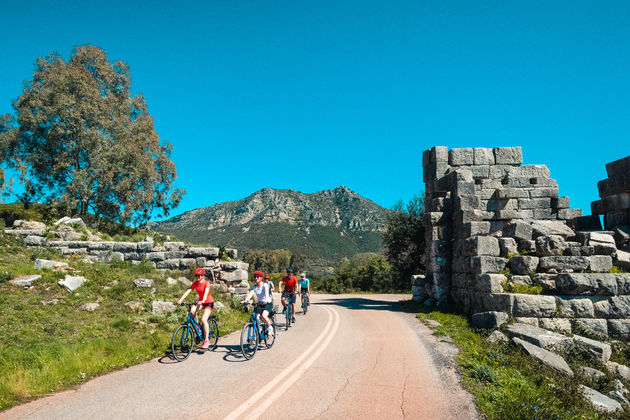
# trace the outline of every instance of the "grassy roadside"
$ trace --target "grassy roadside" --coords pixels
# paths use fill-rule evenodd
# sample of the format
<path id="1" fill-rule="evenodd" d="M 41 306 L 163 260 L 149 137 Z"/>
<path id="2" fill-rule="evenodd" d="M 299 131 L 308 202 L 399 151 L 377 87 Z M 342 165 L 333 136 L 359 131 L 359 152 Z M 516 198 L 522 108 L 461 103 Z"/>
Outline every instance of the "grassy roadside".
<path id="1" fill-rule="evenodd" d="M 62 257 L 49 250 L 28 250 L 12 239 L 0 234 L 0 379 L 0 411 L 20 403 L 60 390 L 71 388 L 93 377 L 158 357 L 168 355 L 172 332 L 185 318 L 185 308 L 179 308 L 175 313 L 156 315 L 151 314 L 151 302 L 155 300 L 175 302 L 187 288 L 182 283 L 170 287 L 166 282 L 168 275 L 177 278 L 181 273 L 158 272 L 147 264 L 135 265 L 123 262 L 108 264 L 89 264 L 66 259 L 76 271 L 70 274 L 84 276 L 89 280 L 73 293 L 68 293 L 56 283 L 68 273 L 50 270 L 33 270 L 33 263 L 37 257 L 65 261 Z M 223 302 L 226 306 L 225 310 L 217 312 L 221 336 L 240 328 L 249 315 L 230 308 L 229 298 L 215 295 L 215 299 Z M 21 274 L 42 274 L 42 278 L 31 288 L 14 286 L 7 281 Z M 135 287 L 132 281 L 139 277 L 154 279 L 153 289 Z M 100 306 L 93 312 L 76 310 L 86 302 L 97 302 Z M 125 302 L 140 302 L 141 310 L 130 309 Z"/>
<path id="2" fill-rule="evenodd" d="M 487 332 L 472 329 L 464 316 L 438 311 L 410 301 L 405 301 L 401 304 L 406 311 L 417 313 L 417 317 L 423 321 L 431 319 L 439 322 L 439 326 L 434 327 L 427 324 L 437 337 L 448 336 L 460 349 L 457 359 L 464 388 L 474 396 L 479 411 L 488 419 L 607 419 L 630 418 L 627 409 L 623 414 L 609 415 L 596 413 L 582 397 L 577 386 L 582 384 L 606 393 L 614 387 L 614 377 L 609 373 L 603 378 L 596 382 L 577 374 L 580 366 L 590 366 L 607 373 L 607 369 L 593 359 L 587 358 L 578 353 L 566 355 L 565 359 L 577 375 L 572 379 L 564 376 L 532 359 L 519 350 L 507 344 L 491 344 L 485 338 Z M 625 358 L 626 348 L 617 347 L 612 359 L 620 360 Z"/>

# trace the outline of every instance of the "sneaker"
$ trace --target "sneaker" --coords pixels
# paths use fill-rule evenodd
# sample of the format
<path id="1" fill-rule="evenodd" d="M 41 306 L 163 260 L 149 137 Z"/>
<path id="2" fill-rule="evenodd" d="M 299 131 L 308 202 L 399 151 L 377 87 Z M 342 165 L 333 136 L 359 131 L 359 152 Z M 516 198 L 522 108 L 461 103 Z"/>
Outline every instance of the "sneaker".
<path id="1" fill-rule="evenodd" d="M 291 322 L 295 323 L 296 322 L 296 318 L 294 317 L 293 316 Z"/>
<path id="2" fill-rule="evenodd" d="M 201 347 L 204 349 L 207 349 L 209 347 L 210 343 L 210 341 L 208 340 L 204 340 Z"/>
<path id="3" fill-rule="evenodd" d="M 270 337 L 274 335 L 274 332 L 273 327 L 270 326 L 268 330 L 268 336 L 270 336 Z"/>

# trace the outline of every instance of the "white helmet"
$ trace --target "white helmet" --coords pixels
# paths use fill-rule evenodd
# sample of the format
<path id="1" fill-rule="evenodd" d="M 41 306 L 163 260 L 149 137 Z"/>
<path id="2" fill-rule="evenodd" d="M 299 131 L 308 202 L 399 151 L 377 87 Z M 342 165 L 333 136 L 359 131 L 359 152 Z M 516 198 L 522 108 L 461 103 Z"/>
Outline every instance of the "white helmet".
<path id="1" fill-rule="evenodd" d="M 301 273 L 300 276 L 301 277 L 306 277 L 306 274 L 305 273 Z"/>

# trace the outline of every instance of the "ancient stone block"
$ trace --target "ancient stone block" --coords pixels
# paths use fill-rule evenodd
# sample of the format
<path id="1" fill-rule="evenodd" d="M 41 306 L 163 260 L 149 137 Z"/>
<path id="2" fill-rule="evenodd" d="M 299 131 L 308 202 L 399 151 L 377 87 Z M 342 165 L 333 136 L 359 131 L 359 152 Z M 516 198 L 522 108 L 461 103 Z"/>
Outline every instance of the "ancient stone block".
<path id="1" fill-rule="evenodd" d="M 506 281 L 506 277 L 502 274 L 482 274 L 480 275 L 476 275 L 474 279 L 474 285 L 476 290 L 480 292 L 493 293 L 504 293 L 503 285 Z"/>
<path id="2" fill-rule="evenodd" d="M 511 282 L 515 285 L 531 285 L 532 283 L 532 278 L 528 275 L 513 275 L 511 278 Z"/>
<path id="3" fill-rule="evenodd" d="M 556 286 L 555 282 L 556 274 L 537 273 L 532 280 L 533 284 L 541 285 L 546 292 L 556 292 Z"/>
<path id="4" fill-rule="evenodd" d="M 145 255 L 145 258 L 150 261 L 161 261 L 165 259 L 165 252 L 150 252 Z"/>
<path id="5" fill-rule="evenodd" d="M 593 318 L 595 313 L 593 302 L 589 299 L 579 297 L 561 296 L 556 296 L 556 303 L 558 310 L 558 316 L 565 318 Z"/>
<path id="6" fill-rule="evenodd" d="M 554 316 L 556 313 L 556 304 L 554 296 L 515 294 L 513 297 L 512 316 L 535 317 L 537 318 Z"/>
<path id="7" fill-rule="evenodd" d="M 529 191 L 519 188 L 503 188 L 496 191 L 495 199 L 520 199 L 529 198 Z"/>
<path id="8" fill-rule="evenodd" d="M 125 252 L 136 251 L 137 249 L 137 243 L 123 242 L 114 242 L 113 245 L 113 249 L 114 251 Z"/>
<path id="9" fill-rule="evenodd" d="M 522 150 L 520 146 L 518 147 L 497 147 L 493 149 L 495 160 L 496 165 L 518 165 L 522 164 Z"/>
<path id="10" fill-rule="evenodd" d="M 551 203 L 551 198 L 546 197 L 544 198 L 523 198 L 518 200 L 518 209 L 550 209 Z"/>
<path id="11" fill-rule="evenodd" d="M 478 222 L 468 222 L 464 223 L 459 226 L 458 231 L 461 232 L 461 236 L 464 237 L 478 236 L 487 235 L 490 233 L 490 222 L 484 221 L 480 221 Z"/>
<path id="12" fill-rule="evenodd" d="M 486 236 L 475 236 L 462 241 L 461 255 L 468 256 L 479 256 L 483 255 L 488 256 L 499 256 L 500 251 L 497 238 Z"/>
<path id="13" fill-rule="evenodd" d="M 509 255 L 517 254 L 518 252 L 517 244 L 515 239 L 510 237 L 501 237 L 503 238 L 498 238 L 499 242 L 500 252 L 500 256 L 505 257 Z"/>
<path id="14" fill-rule="evenodd" d="M 544 187 L 529 189 L 529 194 L 530 198 L 536 198 L 549 197 L 554 198 L 552 197 L 557 197 L 558 193 L 558 187 L 556 186 L 551 186 L 549 187 Z"/>
<path id="15" fill-rule="evenodd" d="M 518 255 L 520 256 L 515 256 L 509 259 L 507 265 L 510 270 L 513 274 L 520 275 L 528 275 L 532 272 L 535 272 L 538 266 L 539 262 L 539 258 L 534 256 Z"/>
<path id="16" fill-rule="evenodd" d="M 456 257 L 458 256 L 452 258 L 452 271 L 457 272 L 466 273 L 471 272 L 472 268 L 472 257 Z"/>
<path id="17" fill-rule="evenodd" d="M 577 218 L 582 216 L 582 210 L 580 209 L 560 208 L 557 213 L 559 219 L 565 219 L 565 220 Z"/>
<path id="18" fill-rule="evenodd" d="M 490 311 L 485 312 L 481 312 L 473 314 L 471 318 L 471 323 L 473 327 L 477 328 L 490 329 L 494 329 L 499 327 L 504 324 L 508 321 L 509 316 L 506 312 Z"/>
<path id="19" fill-rule="evenodd" d="M 557 275 L 556 280 L 556 286 L 559 293 L 568 295 L 607 296 L 616 295 L 618 290 L 617 280 L 615 276 L 607 273 L 562 273 Z M 560 257 L 542 257 L 541 261 L 545 258 L 562 258 Z M 581 258 L 579 257 L 563 257 L 566 258 Z"/>
<path id="20" fill-rule="evenodd" d="M 593 307 L 594 305 L 595 315 L 599 318 L 630 318 L 630 296 L 616 296 L 608 299 L 601 300 L 594 302 Z"/>
<path id="21" fill-rule="evenodd" d="M 612 258 L 607 255 L 595 255 L 587 257 L 590 261 L 589 270 L 596 272 L 603 272 L 607 273 L 612 267 Z"/>
<path id="22" fill-rule="evenodd" d="M 474 156 L 472 148 L 454 148 L 449 151 L 449 165 L 454 166 L 469 165 L 473 165 L 474 161 Z"/>
<path id="23" fill-rule="evenodd" d="M 558 235 L 551 235 L 547 236 L 539 236 L 536 240 L 536 249 L 537 255 L 542 256 L 562 256 L 567 245 L 563 237 Z"/>
<path id="24" fill-rule="evenodd" d="M 515 220 L 505 225 L 503 236 L 507 237 L 511 237 L 517 239 L 531 240 L 532 238 L 533 230 L 531 225 L 523 221 Z"/>
<path id="25" fill-rule="evenodd" d="M 515 336 L 512 340 L 514 344 L 523 349 L 528 355 L 544 364 L 569 377 L 573 377 L 574 373 L 573 372 L 565 360 L 557 354 L 543 348 L 539 347 Z"/>
<path id="26" fill-rule="evenodd" d="M 558 331 L 569 334 L 571 333 L 571 324 L 569 319 L 557 318 L 539 318 L 539 327 L 553 331 Z"/>
<path id="27" fill-rule="evenodd" d="M 570 201 L 569 197 L 552 197 L 554 198 L 550 198 L 550 203 L 552 208 L 560 209 L 565 208 L 570 208 Z"/>
<path id="28" fill-rule="evenodd" d="M 563 352 L 573 348 L 573 340 L 561 334 L 556 333 L 544 329 L 521 323 L 515 323 L 507 326 L 506 333 L 511 337 L 516 337 L 543 348 L 552 351 L 559 351 Z"/>
<path id="29" fill-rule="evenodd" d="M 495 165 L 494 151 L 490 148 L 473 148 L 473 165 Z"/>
<path id="30" fill-rule="evenodd" d="M 573 329 L 574 333 L 582 334 L 582 332 L 591 335 L 606 339 L 608 336 L 608 325 L 606 319 L 596 319 L 578 318 L 573 321 L 575 326 Z"/>
<path id="31" fill-rule="evenodd" d="M 626 319 L 608 319 L 607 322 L 608 329 L 608 333 L 611 338 L 628 342 L 630 339 L 630 320 Z"/>
<path id="32" fill-rule="evenodd" d="M 498 257 L 486 256 L 479 256 L 475 257 L 471 257 L 472 261 L 472 272 L 476 274 L 493 273 L 498 273 L 504 269 L 507 263 L 507 259 Z"/>

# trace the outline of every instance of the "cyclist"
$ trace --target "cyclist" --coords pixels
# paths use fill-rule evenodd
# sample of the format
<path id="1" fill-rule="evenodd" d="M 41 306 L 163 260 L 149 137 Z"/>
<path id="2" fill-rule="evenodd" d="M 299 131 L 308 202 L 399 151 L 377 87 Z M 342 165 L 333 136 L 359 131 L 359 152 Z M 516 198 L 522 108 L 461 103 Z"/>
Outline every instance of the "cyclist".
<path id="1" fill-rule="evenodd" d="M 307 300 L 310 305 L 310 282 L 305 273 L 301 273 L 300 276 L 299 284 L 300 288 L 300 295 L 306 294 Z"/>
<path id="2" fill-rule="evenodd" d="M 273 304 L 270 296 L 268 283 L 263 282 L 264 274 L 260 271 L 255 271 L 254 276 L 255 284 L 250 291 L 245 299 L 240 303 L 245 303 L 250 301 L 254 294 L 256 295 L 257 303 L 255 310 L 257 314 L 261 316 L 263 320 L 268 327 L 269 335 L 271 336 L 275 333 L 269 319 L 269 315 L 273 309 Z"/>
<path id="3" fill-rule="evenodd" d="M 285 310 L 288 298 L 291 305 L 292 313 L 292 318 L 291 322 L 295 322 L 295 309 L 296 293 L 298 285 L 298 280 L 293 274 L 292 268 L 287 268 L 287 274 L 280 282 L 281 285 L 284 285 L 281 302 L 283 306 L 283 311 Z"/>
<path id="4" fill-rule="evenodd" d="M 275 289 L 275 287 L 273 281 L 270 280 L 270 276 L 269 275 L 265 275 L 263 282 L 268 285 L 269 289 L 269 294 L 272 304 L 273 302 L 273 292 Z"/>
<path id="5" fill-rule="evenodd" d="M 201 320 L 203 328 L 203 334 L 204 340 L 202 344 L 202 348 L 207 349 L 211 343 L 208 339 L 209 329 L 208 319 L 214 307 L 214 301 L 210 291 L 210 282 L 205 278 L 206 272 L 203 268 L 198 268 L 194 273 L 196 278 L 189 288 L 177 302 L 178 305 L 182 303 L 192 290 L 196 290 L 198 294 L 199 299 L 196 304 L 191 306 L 190 310 L 191 314 L 197 318 L 196 315 L 197 310 L 203 309 Z"/>

